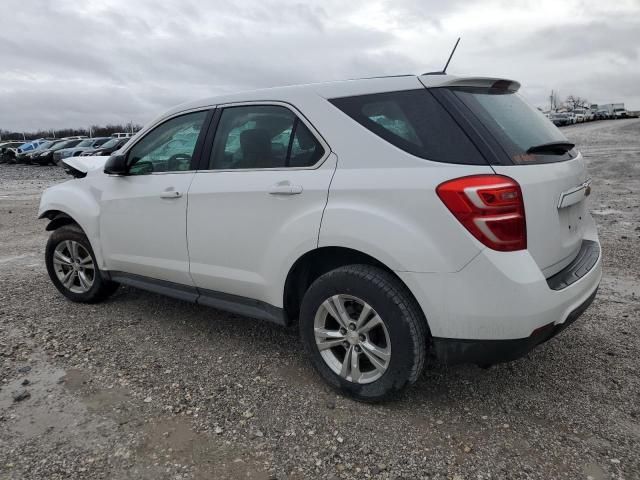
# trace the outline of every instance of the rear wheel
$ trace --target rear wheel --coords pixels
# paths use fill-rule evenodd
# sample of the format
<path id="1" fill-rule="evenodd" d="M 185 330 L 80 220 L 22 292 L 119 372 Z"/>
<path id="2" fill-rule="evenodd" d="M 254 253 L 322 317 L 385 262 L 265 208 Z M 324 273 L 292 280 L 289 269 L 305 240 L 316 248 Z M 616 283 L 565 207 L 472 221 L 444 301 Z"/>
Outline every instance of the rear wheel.
<path id="1" fill-rule="evenodd" d="M 60 292 L 68 298 L 76 302 L 91 303 L 103 300 L 110 296 L 118 287 L 117 283 L 107 280 L 103 277 L 99 269 L 91 246 L 86 236 L 77 225 L 66 225 L 53 232 L 47 243 L 45 254 L 45 259 L 48 272 L 53 283 Z"/>
<path id="2" fill-rule="evenodd" d="M 300 317 L 300 335 L 314 366 L 325 380 L 333 387 L 350 396 L 362 401 L 379 401 L 391 396 L 416 381 L 423 368 L 427 346 L 426 322 L 416 302 L 399 280 L 389 273 L 379 268 L 367 265 L 353 265 L 336 269 L 318 278 L 311 286 L 304 297 Z"/>

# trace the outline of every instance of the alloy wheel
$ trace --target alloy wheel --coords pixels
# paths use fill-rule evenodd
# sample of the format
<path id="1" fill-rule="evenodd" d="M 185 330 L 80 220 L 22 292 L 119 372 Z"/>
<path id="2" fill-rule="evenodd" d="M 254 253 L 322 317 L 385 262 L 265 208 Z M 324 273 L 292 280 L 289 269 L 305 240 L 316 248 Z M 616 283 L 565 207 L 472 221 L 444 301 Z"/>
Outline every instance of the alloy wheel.
<path id="1" fill-rule="evenodd" d="M 324 361 L 332 371 L 348 381 L 359 384 L 366 384 L 378 380 L 388 369 L 391 357 L 391 343 L 387 328 L 383 320 L 367 302 L 354 296 L 339 294 L 326 299 L 317 310 L 314 321 L 314 334 L 317 347 Z"/>
<path id="2" fill-rule="evenodd" d="M 90 290 L 93 285 L 95 277 L 95 268 L 92 257 L 85 247 L 77 241 L 71 240 L 66 240 L 59 243 L 54 250 L 53 259 L 53 264 L 56 275 L 61 284 L 71 292 L 81 294 Z"/>

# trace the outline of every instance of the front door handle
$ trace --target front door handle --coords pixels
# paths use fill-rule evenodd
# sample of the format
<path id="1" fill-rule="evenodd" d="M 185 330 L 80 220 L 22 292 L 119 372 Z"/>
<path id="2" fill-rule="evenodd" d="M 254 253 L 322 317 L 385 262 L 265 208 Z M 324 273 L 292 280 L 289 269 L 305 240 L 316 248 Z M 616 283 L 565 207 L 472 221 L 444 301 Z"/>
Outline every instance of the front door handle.
<path id="1" fill-rule="evenodd" d="M 294 195 L 302 193 L 303 187 L 299 185 L 283 184 L 276 184 L 271 186 L 268 193 L 272 195 Z"/>
<path id="2" fill-rule="evenodd" d="M 160 195 L 161 198 L 170 199 L 174 199 L 182 197 L 182 193 L 174 190 L 166 190 L 168 191 L 163 191 Z"/>

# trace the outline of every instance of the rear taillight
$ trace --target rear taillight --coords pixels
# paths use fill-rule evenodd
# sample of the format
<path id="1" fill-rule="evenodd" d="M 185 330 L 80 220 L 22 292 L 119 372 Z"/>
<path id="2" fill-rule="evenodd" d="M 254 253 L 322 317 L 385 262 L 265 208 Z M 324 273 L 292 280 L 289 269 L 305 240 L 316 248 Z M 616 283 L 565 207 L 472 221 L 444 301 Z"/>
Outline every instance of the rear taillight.
<path id="1" fill-rule="evenodd" d="M 526 249 L 526 228 L 524 206 L 521 189 L 516 181 L 508 177 L 496 175 L 478 175 L 459 178 L 442 183 L 437 187 L 436 192 L 445 205 L 472 235 L 489 248 L 500 251 L 512 251 Z"/>

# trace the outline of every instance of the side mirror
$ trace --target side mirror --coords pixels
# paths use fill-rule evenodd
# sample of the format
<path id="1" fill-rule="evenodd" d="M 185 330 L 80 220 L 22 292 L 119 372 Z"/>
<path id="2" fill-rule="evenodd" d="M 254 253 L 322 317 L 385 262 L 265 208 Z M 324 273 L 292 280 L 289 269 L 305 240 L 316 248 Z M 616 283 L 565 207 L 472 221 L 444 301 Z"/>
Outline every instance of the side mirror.
<path id="1" fill-rule="evenodd" d="M 127 173 L 126 156 L 122 154 L 115 154 L 111 155 L 105 164 L 104 169 L 104 173 L 112 175 L 126 175 Z"/>

